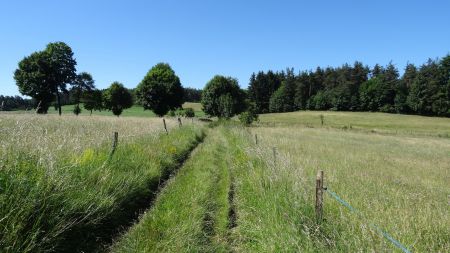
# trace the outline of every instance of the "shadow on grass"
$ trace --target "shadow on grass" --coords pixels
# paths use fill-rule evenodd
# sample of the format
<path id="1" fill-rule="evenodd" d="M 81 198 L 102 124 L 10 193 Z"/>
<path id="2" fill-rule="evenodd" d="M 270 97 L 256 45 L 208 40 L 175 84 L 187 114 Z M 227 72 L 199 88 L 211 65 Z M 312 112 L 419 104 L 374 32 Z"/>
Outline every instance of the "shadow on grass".
<path id="1" fill-rule="evenodd" d="M 130 193 L 125 201 L 118 203 L 119 207 L 106 218 L 95 224 L 79 224 L 70 229 L 65 235 L 61 243 L 55 248 L 54 252 L 106 252 L 115 239 L 135 223 L 141 214 L 152 206 L 153 202 L 160 191 L 164 187 L 167 180 L 176 174 L 179 168 L 181 168 L 191 153 L 204 139 L 206 135 L 203 131 L 187 150 L 177 156 L 175 164 L 163 164 L 162 175 L 153 179 L 149 180 L 146 188 L 142 189 L 138 189 Z"/>

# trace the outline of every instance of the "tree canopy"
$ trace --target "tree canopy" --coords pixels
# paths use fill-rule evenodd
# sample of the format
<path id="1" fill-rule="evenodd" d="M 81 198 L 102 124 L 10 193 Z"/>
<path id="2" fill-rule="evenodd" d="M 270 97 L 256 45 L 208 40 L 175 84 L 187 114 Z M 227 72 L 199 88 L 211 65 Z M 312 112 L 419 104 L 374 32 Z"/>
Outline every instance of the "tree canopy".
<path id="1" fill-rule="evenodd" d="M 220 118 L 229 118 L 245 110 L 245 94 L 240 88 L 236 79 L 235 78 L 227 77 L 216 75 L 207 83 L 203 91 L 202 96 L 202 101 L 203 111 L 207 114 L 211 116 L 216 116 Z"/>
<path id="2" fill-rule="evenodd" d="M 93 89 L 95 90 L 90 90 L 85 92 L 82 97 L 81 100 L 83 102 L 84 106 L 85 109 L 90 111 L 91 115 L 93 110 L 100 111 L 103 109 L 103 95 L 101 90 Z"/>
<path id="3" fill-rule="evenodd" d="M 54 43 L 49 43 L 46 48 L 42 51 L 35 52 L 25 58 L 19 62 L 18 67 L 14 73 L 14 78 L 21 94 L 29 96 L 40 102 L 40 107 L 37 113 L 46 113 L 54 96 L 56 96 L 60 116 L 61 114 L 61 109 L 60 92 L 67 92 L 66 86 L 74 81 L 76 74 L 76 62 L 73 56 L 72 50 L 68 45 L 63 42 L 56 42 Z"/>
<path id="4" fill-rule="evenodd" d="M 125 109 L 129 108 L 133 105 L 132 96 L 131 94 L 121 83 L 117 82 L 113 82 L 109 88 L 104 91 L 103 96 L 104 107 L 107 109 L 112 111 L 114 115 L 118 116 L 122 113 L 124 108 Z"/>
<path id="5" fill-rule="evenodd" d="M 75 104 L 74 111 L 74 112 L 77 116 L 81 111 L 80 105 L 81 99 L 84 93 L 91 91 L 95 89 L 94 81 L 91 74 L 90 74 L 86 72 L 81 72 L 81 73 L 77 75 L 74 82 L 71 90 L 73 95 Z"/>
<path id="6" fill-rule="evenodd" d="M 291 68 L 284 72 L 260 72 L 251 76 L 249 86 L 249 100 L 256 105 L 258 113 L 273 112 L 285 112 L 305 109 L 314 110 L 372 111 L 404 113 L 412 113 L 428 115 L 450 116 L 450 54 L 439 60 L 430 60 L 418 68 L 412 64 L 407 64 L 404 74 L 400 77 L 399 72 L 394 64 L 390 63 L 385 66 L 376 64 L 372 69 L 360 62 L 356 62 L 352 65 L 346 64 L 336 68 L 330 67 L 323 69 L 319 67 L 312 71 L 301 71 L 296 76 Z"/>
<path id="7" fill-rule="evenodd" d="M 136 90 L 138 99 L 143 106 L 145 110 L 149 109 L 159 116 L 165 115 L 169 110 L 173 110 L 181 107 L 183 102 L 183 88 L 178 77 L 172 69 L 169 64 L 164 63 L 160 63 L 151 68 L 139 85 Z"/>

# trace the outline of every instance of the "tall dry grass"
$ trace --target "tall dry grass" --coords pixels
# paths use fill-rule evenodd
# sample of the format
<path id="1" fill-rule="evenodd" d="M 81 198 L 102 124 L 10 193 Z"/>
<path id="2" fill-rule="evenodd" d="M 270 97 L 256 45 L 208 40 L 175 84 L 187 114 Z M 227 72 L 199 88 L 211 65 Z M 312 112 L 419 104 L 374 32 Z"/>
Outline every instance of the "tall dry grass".
<path id="1" fill-rule="evenodd" d="M 170 134 L 165 134 L 161 119 L 102 117 L 87 117 L 19 114 L 1 114 L 0 119 L 0 199 L 2 204 L 0 208 L 0 251 L 5 252 L 82 251 L 92 250 L 103 242 L 94 242 L 92 238 L 108 237 L 115 230 L 114 226 L 123 225 L 140 204 L 139 200 L 151 195 L 151 188 L 157 185 L 161 177 L 171 171 L 183 159 L 202 137 L 201 125 L 187 124 L 179 130 L 175 120 L 167 120 Z M 109 157 L 111 147 L 112 135 L 115 131 L 119 132 L 119 145 L 113 157 Z M 125 207 L 129 209 L 129 213 L 122 211 Z"/>

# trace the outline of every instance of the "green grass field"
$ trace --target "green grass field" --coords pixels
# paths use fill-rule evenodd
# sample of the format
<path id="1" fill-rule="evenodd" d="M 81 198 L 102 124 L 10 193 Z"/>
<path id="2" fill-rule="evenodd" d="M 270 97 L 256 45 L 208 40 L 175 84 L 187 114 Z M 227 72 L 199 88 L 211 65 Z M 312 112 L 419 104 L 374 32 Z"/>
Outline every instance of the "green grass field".
<path id="1" fill-rule="evenodd" d="M 132 107 L 123 111 L 121 117 L 154 117 L 156 116 L 152 111 L 148 110 L 144 110 L 142 106 L 137 105 L 133 105 Z M 205 116 L 204 111 L 203 113 L 201 105 L 202 104 L 198 103 L 187 102 L 183 104 L 183 108 L 190 108 L 194 109 L 195 114 L 197 117 L 201 117 Z M 62 113 L 66 115 L 73 115 L 73 111 L 74 105 L 63 105 L 62 108 Z M 102 111 L 93 111 L 92 116 L 113 116 L 112 112 L 107 110 Z M 81 106 L 82 109 L 81 116 L 90 115 L 90 111 L 88 111 Z M 51 114 L 56 114 L 59 112 L 52 107 L 50 107 L 48 113 Z"/>
<path id="2" fill-rule="evenodd" d="M 265 126 L 284 126 L 305 128 L 318 127 L 347 129 L 355 131 L 388 134 L 392 134 L 408 136 L 425 136 L 450 137 L 450 118 L 430 117 L 411 115 L 393 114 L 373 112 L 346 112 L 324 111 L 300 111 L 296 112 L 271 114 L 264 114 L 260 116 L 260 123 Z M 321 114 L 323 117 L 323 127 L 321 121 Z"/>
<path id="3" fill-rule="evenodd" d="M 0 252 L 35 252 L 52 250 L 56 252 L 247 252 L 403 252 L 379 231 L 386 232 L 412 252 L 450 252 L 450 217 L 449 213 L 450 175 L 450 119 L 377 113 L 329 112 L 296 112 L 292 113 L 260 115 L 260 122 L 246 129 L 236 122 L 214 122 L 207 127 L 199 122 L 188 122 L 179 128 L 175 120 L 168 119 L 169 135 L 163 132 L 161 120 L 155 117 L 87 117 L 15 114 L 7 113 L 0 114 L 0 143 L 1 147 L 0 196 L 3 204 L 0 209 Z M 324 221 L 316 221 L 314 206 L 315 176 L 318 170 L 324 170 L 326 186 L 359 211 L 355 214 L 325 192 Z M 112 159 L 108 159 L 112 131 L 119 131 L 119 145 Z M 84 237 L 101 239 L 91 240 L 79 240 Z M 255 133 L 259 141 L 255 145 Z"/>
<path id="4" fill-rule="evenodd" d="M 275 147 L 288 170 L 274 171 L 272 175 L 259 178 L 277 178 L 281 188 L 289 186 L 285 193 L 269 190 L 263 195 L 274 195 L 272 199 L 266 197 L 260 199 L 276 206 L 297 199 L 301 204 L 287 205 L 285 209 L 279 211 L 293 214 L 298 210 L 304 209 L 306 204 L 309 208 L 310 216 L 292 219 L 294 223 L 311 223 L 314 198 L 315 176 L 318 170 L 325 170 L 325 185 L 361 212 L 363 217 L 354 214 L 330 196 L 325 195 L 325 222 L 314 229 L 300 224 L 296 225 L 300 233 L 310 238 L 312 245 L 303 244 L 298 247 L 303 251 L 311 251 L 315 250 L 348 252 L 358 250 L 381 252 L 397 250 L 379 233 L 369 226 L 374 223 L 415 252 L 447 252 L 450 248 L 450 219 L 448 211 L 448 198 L 450 191 L 450 140 L 420 137 L 390 136 L 323 128 L 312 128 L 282 127 L 259 127 L 252 131 L 258 135 L 262 146 Z M 289 241 L 296 242 L 300 240 L 298 233 L 289 233 L 281 229 L 277 235 L 285 242 Z M 272 221 L 264 225 L 269 229 L 274 225 Z M 302 210 L 300 217 L 309 212 Z"/>

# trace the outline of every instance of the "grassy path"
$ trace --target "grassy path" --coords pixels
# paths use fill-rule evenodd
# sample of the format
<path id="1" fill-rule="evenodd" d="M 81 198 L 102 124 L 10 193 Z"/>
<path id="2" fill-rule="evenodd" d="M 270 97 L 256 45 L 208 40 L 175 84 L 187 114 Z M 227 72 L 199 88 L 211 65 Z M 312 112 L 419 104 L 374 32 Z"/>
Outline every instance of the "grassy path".
<path id="1" fill-rule="evenodd" d="M 170 180 L 165 188 L 157 199 L 154 205 L 129 232 L 122 237 L 113 248 L 112 252 L 229 252 L 230 248 L 228 241 L 230 223 L 229 221 L 230 211 L 229 192 L 231 183 L 230 166 L 232 162 L 232 147 L 224 134 L 226 130 L 222 126 L 211 130 L 204 142 L 195 150 L 176 176 Z"/>

